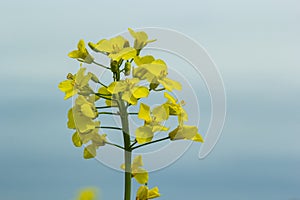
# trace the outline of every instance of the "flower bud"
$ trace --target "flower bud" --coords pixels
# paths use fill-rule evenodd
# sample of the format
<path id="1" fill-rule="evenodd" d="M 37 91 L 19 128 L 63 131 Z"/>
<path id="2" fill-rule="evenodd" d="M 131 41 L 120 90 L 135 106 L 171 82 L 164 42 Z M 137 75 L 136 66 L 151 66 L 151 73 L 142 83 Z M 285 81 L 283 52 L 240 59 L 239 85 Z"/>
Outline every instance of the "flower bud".
<path id="1" fill-rule="evenodd" d="M 125 65 L 124 71 L 125 70 L 124 72 L 125 76 L 129 76 L 131 71 L 131 63 L 130 62 L 126 62 Z"/>
<path id="2" fill-rule="evenodd" d="M 88 75 L 92 78 L 90 79 L 96 83 L 99 83 L 99 80 L 96 75 L 90 72 L 88 72 Z"/>
<path id="3" fill-rule="evenodd" d="M 74 79 L 74 75 L 73 75 L 70 73 L 69 72 L 66 78 L 69 80 L 73 80 Z"/>
<path id="4" fill-rule="evenodd" d="M 157 88 L 159 84 L 160 83 L 150 83 L 150 89 L 153 90 Z"/>
<path id="5" fill-rule="evenodd" d="M 118 62 L 114 60 L 112 60 L 110 65 L 112 73 L 113 72 L 114 73 L 118 72 L 119 69 Z"/>

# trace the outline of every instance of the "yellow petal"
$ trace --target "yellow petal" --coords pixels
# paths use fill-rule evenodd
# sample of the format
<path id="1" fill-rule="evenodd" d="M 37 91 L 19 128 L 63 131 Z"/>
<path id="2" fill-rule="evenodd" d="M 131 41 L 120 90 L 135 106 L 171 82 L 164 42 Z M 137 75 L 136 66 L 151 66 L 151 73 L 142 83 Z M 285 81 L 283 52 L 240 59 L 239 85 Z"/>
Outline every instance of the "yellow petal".
<path id="1" fill-rule="evenodd" d="M 72 108 L 70 110 L 69 108 L 68 114 L 68 118 L 67 127 L 70 129 L 75 129 L 76 128 L 74 120 Z"/>
<path id="2" fill-rule="evenodd" d="M 139 57 L 141 56 L 137 56 L 134 58 L 134 62 L 139 66 L 143 64 L 149 64 L 155 60 L 155 59 L 154 57 L 150 55 L 145 55 L 147 56 Z"/>
<path id="3" fill-rule="evenodd" d="M 97 191 L 94 189 L 88 188 L 83 190 L 82 190 L 79 195 L 77 199 L 78 200 L 96 200 L 97 198 Z"/>
<path id="4" fill-rule="evenodd" d="M 82 142 L 80 137 L 78 133 L 79 132 L 75 132 L 72 137 L 72 139 L 74 146 L 79 147 L 83 146 L 82 145 Z"/>
<path id="5" fill-rule="evenodd" d="M 168 101 L 174 104 L 176 104 L 177 100 L 169 94 L 165 92 L 164 95 L 164 97 L 168 99 Z"/>
<path id="6" fill-rule="evenodd" d="M 80 54 L 78 50 L 73 50 L 75 51 L 72 51 L 69 53 L 68 54 L 69 57 L 72 58 L 76 58 L 80 57 Z"/>
<path id="7" fill-rule="evenodd" d="M 86 148 L 85 146 L 83 157 L 86 159 L 90 159 L 95 157 L 96 155 L 96 149 L 95 145 L 92 144 L 88 145 Z"/>
<path id="8" fill-rule="evenodd" d="M 98 91 L 99 94 L 107 95 L 111 95 L 112 93 L 109 92 L 106 87 L 100 87 Z"/>
<path id="9" fill-rule="evenodd" d="M 175 129 L 169 133 L 169 135 L 172 141 L 173 140 L 186 139 L 190 140 L 195 137 L 198 132 L 198 131 L 197 127 L 193 126 L 185 125 L 181 126 L 179 126 Z"/>
<path id="10" fill-rule="evenodd" d="M 84 115 L 90 118 L 95 118 L 97 116 L 97 112 L 94 110 L 92 106 L 86 103 L 87 104 L 83 104 L 81 107 L 81 110 Z"/>
<path id="11" fill-rule="evenodd" d="M 133 96 L 131 92 L 127 91 L 125 91 L 122 96 L 122 100 L 126 101 L 131 104 L 134 105 L 138 104 L 137 103 L 137 99 Z"/>
<path id="12" fill-rule="evenodd" d="M 203 144 L 204 141 L 202 137 L 198 132 L 192 139 L 194 141 L 198 142 L 202 142 Z"/>
<path id="13" fill-rule="evenodd" d="M 164 86 L 166 90 L 171 91 L 175 89 L 180 91 L 182 88 L 181 84 L 179 82 L 172 80 L 168 78 L 165 78 L 157 80 Z"/>
<path id="14" fill-rule="evenodd" d="M 70 91 L 74 89 L 74 81 L 72 80 L 67 80 L 60 82 L 58 86 L 59 89 L 63 92 L 65 92 Z"/>
<path id="15" fill-rule="evenodd" d="M 138 118 L 145 120 L 146 122 L 150 122 L 151 120 L 150 111 L 150 107 L 147 105 L 142 103 L 141 102 L 139 112 L 138 114 Z"/>
<path id="16" fill-rule="evenodd" d="M 95 122 L 90 118 L 83 115 L 82 114 L 80 108 L 79 109 L 76 105 L 73 109 L 73 113 L 75 125 L 77 130 L 81 133 L 84 133 L 88 131 L 93 130 L 96 126 L 96 122 Z"/>
<path id="17" fill-rule="evenodd" d="M 160 122 L 164 121 L 168 119 L 169 115 L 168 107 L 164 106 L 165 105 L 161 105 L 156 107 L 152 110 L 152 115 L 155 117 L 155 121 Z"/>
<path id="18" fill-rule="evenodd" d="M 148 187 L 143 185 L 141 186 L 140 186 L 137 192 L 136 196 L 136 200 L 147 200 L 148 198 Z"/>
<path id="19" fill-rule="evenodd" d="M 149 94 L 149 90 L 148 88 L 143 86 L 138 86 L 140 87 L 134 87 L 134 89 L 132 91 L 133 96 L 136 98 L 143 98 L 148 96 Z"/>
<path id="20" fill-rule="evenodd" d="M 80 83 L 84 77 L 84 75 L 86 68 L 80 67 L 80 68 L 76 74 L 75 78 L 75 82 L 78 83 Z"/>
<path id="21" fill-rule="evenodd" d="M 86 48 L 85 49 L 85 44 L 84 40 L 81 39 L 78 43 L 78 45 L 77 46 L 79 51 L 83 52 Z"/>
<path id="22" fill-rule="evenodd" d="M 143 67 L 152 74 L 157 77 L 161 75 L 161 73 L 165 71 L 166 73 L 167 71 L 167 66 L 162 64 L 156 64 L 150 63 L 152 64 L 145 64 L 140 66 Z"/>
<path id="23" fill-rule="evenodd" d="M 170 128 L 160 125 L 154 125 L 153 124 L 152 129 L 153 134 L 154 132 L 163 131 L 168 131 L 169 129 Z"/>
<path id="24" fill-rule="evenodd" d="M 135 157 L 132 163 L 132 168 L 133 170 L 138 168 L 139 167 L 143 166 L 142 156 L 140 155 L 139 155 Z"/>
<path id="25" fill-rule="evenodd" d="M 145 169 L 139 168 L 139 169 L 132 173 L 134 173 L 134 175 L 133 175 L 136 181 L 140 184 L 144 184 L 148 182 L 148 180 L 149 176 L 147 171 Z"/>
<path id="26" fill-rule="evenodd" d="M 128 60 L 135 57 L 137 53 L 135 49 L 131 47 L 127 47 L 116 53 L 113 53 L 109 54 L 109 57 L 113 60 L 119 61 L 120 59 L 127 60 Z"/>
<path id="27" fill-rule="evenodd" d="M 120 92 L 123 92 L 126 88 L 127 86 L 125 82 L 123 81 L 116 81 L 118 82 L 113 82 L 107 87 L 107 91 L 112 94 L 116 94 Z"/>
<path id="28" fill-rule="evenodd" d="M 148 191 L 148 199 L 151 199 L 156 198 L 161 196 L 159 192 L 159 191 L 158 187 L 155 187 L 149 190 Z"/>
<path id="29" fill-rule="evenodd" d="M 146 126 L 142 126 L 138 128 L 137 128 L 135 132 L 137 142 L 140 144 L 146 143 L 151 141 L 153 137 L 153 133 L 151 128 Z"/>

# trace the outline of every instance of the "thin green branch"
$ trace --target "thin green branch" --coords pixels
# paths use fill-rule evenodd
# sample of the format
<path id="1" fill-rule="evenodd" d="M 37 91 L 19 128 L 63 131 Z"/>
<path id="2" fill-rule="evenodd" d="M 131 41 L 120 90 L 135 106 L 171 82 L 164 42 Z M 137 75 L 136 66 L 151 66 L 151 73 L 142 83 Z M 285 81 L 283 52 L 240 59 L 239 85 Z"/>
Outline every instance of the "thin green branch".
<path id="1" fill-rule="evenodd" d="M 119 113 L 105 112 L 98 112 L 98 114 L 99 114 L 102 115 L 100 114 L 111 115 L 121 115 Z"/>
<path id="2" fill-rule="evenodd" d="M 132 112 L 127 113 L 130 115 L 138 115 L 138 113 Z"/>
<path id="3" fill-rule="evenodd" d="M 136 138 L 135 140 L 130 146 L 131 149 L 137 142 Z"/>
<path id="4" fill-rule="evenodd" d="M 95 93 L 96 95 L 103 96 L 112 96 L 112 94 L 105 94 L 99 93 Z"/>
<path id="5" fill-rule="evenodd" d="M 124 129 L 117 127 L 105 126 L 101 126 L 98 128 L 107 129 L 111 129 L 118 130 L 122 130 Z"/>
<path id="6" fill-rule="evenodd" d="M 110 68 L 106 66 L 96 62 L 97 61 L 93 61 L 93 63 L 97 65 L 106 69 L 109 69 L 110 71 Z"/>
<path id="7" fill-rule="evenodd" d="M 96 107 L 96 109 L 101 109 L 112 108 L 112 106 L 99 106 L 101 107 Z"/>
<path id="8" fill-rule="evenodd" d="M 99 84 L 106 88 L 108 87 L 108 86 L 99 81 L 98 82 Z"/>
<path id="9" fill-rule="evenodd" d="M 124 146 L 123 148 L 122 146 L 112 143 L 106 141 L 105 143 L 109 145 L 117 147 L 123 150 L 124 150 Z"/>
<path id="10" fill-rule="evenodd" d="M 167 137 L 156 140 L 146 143 L 139 145 L 135 147 L 131 148 L 133 150 L 141 147 L 155 143 L 169 139 L 171 138 L 169 136 Z"/>
<path id="11" fill-rule="evenodd" d="M 93 93 L 98 96 L 100 96 L 98 97 L 108 100 L 115 101 L 117 100 L 105 97 L 102 95 L 98 93 Z"/>

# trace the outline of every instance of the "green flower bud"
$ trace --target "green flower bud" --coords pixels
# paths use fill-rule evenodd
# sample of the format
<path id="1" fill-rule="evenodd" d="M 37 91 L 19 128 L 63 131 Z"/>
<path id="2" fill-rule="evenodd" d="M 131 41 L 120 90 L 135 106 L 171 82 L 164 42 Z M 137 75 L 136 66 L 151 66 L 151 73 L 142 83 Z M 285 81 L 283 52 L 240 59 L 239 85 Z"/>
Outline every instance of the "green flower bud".
<path id="1" fill-rule="evenodd" d="M 130 62 L 126 62 L 125 65 L 124 71 L 125 70 L 124 72 L 125 76 L 129 76 L 131 71 L 131 63 Z"/>
<path id="2" fill-rule="evenodd" d="M 150 83 L 150 86 L 149 86 L 151 90 L 153 90 L 157 88 L 159 84 L 160 83 Z"/>
<path id="3" fill-rule="evenodd" d="M 96 75 L 90 72 L 88 72 L 88 75 L 92 78 L 90 79 L 96 83 L 99 83 L 99 80 Z"/>
<path id="4" fill-rule="evenodd" d="M 74 75 L 73 75 L 70 73 L 69 72 L 66 78 L 69 80 L 74 80 Z"/>
<path id="5" fill-rule="evenodd" d="M 118 62 L 114 60 L 112 60 L 110 64 L 111 70 L 113 73 L 119 72 L 118 71 L 119 69 Z"/>

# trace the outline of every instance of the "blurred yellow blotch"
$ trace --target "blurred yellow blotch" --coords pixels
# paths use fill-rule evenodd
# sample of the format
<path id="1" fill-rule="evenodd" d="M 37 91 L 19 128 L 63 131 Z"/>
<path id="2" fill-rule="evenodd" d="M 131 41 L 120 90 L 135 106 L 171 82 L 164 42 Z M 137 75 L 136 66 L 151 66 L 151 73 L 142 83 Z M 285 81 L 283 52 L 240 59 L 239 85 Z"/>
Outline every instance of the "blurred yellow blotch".
<path id="1" fill-rule="evenodd" d="M 86 189 L 82 189 L 79 193 L 77 198 L 75 199 L 78 200 L 99 200 L 98 197 L 98 190 L 94 188 L 84 188 Z"/>

